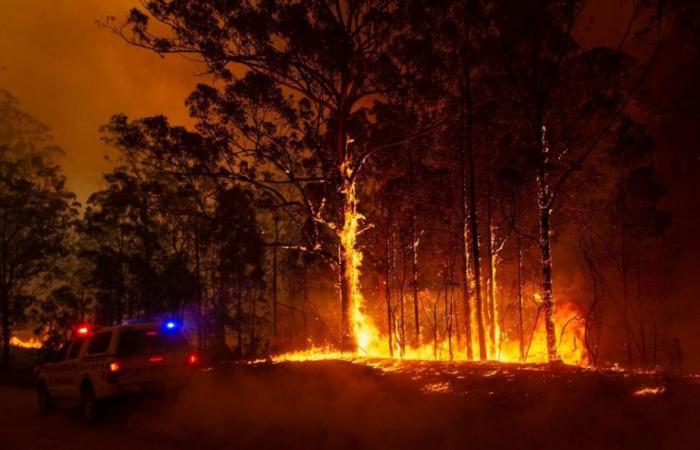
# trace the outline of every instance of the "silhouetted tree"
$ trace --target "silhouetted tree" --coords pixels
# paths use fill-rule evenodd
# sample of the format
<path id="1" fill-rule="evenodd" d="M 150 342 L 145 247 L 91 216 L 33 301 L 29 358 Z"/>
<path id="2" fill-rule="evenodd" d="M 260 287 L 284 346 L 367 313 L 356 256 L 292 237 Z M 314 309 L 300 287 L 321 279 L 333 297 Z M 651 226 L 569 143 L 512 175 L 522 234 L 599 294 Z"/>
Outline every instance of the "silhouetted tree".
<path id="1" fill-rule="evenodd" d="M 35 293 L 45 280 L 56 272 L 57 262 L 69 253 L 71 232 L 77 216 L 77 205 L 74 195 L 65 189 L 65 179 L 54 159 L 59 150 L 52 146 L 47 127 L 20 110 L 16 99 L 5 91 L 0 91 L 0 316 L 2 320 L 3 367 L 8 367 L 10 360 L 10 339 L 12 329 L 23 321 L 30 305 L 36 298 Z"/>
<path id="2" fill-rule="evenodd" d="M 351 296 L 360 294 L 351 274 L 357 222 L 356 182 L 366 160 L 372 153 L 395 144 L 375 133 L 371 107 L 374 100 L 386 100 L 406 82 L 394 57 L 394 46 L 404 30 L 402 2 L 271 1 L 255 3 L 200 2 L 195 9 L 187 2 L 160 0 L 146 3 L 142 9 L 133 9 L 124 23 L 108 22 L 112 29 L 131 43 L 164 54 L 174 53 L 195 54 L 202 58 L 211 72 L 221 81 L 221 88 L 200 86 L 189 102 L 201 133 L 221 143 L 217 157 L 222 162 L 226 175 L 251 183 L 267 192 L 276 207 L 289 209 L 308 225 L 304 238 L 310 245 L 298 244 L 294 248 L 314 251 L 326 257 L 335 267 L 339 276 L 341 312 L 341 348 L 352 349 Z M 151 20 L 166 25 L 162 34 L 149 25 Z"/>

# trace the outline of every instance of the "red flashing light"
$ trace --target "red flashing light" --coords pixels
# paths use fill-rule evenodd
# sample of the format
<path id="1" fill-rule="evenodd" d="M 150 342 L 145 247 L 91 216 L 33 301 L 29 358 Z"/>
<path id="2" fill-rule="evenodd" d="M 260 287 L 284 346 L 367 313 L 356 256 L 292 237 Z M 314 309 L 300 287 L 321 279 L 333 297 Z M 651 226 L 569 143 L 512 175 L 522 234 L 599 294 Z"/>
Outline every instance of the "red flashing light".
<path id="1" fill-rule="evenodd" d="M 80 335 L 86 335 L 88 334 L 90 330 L 88 326 L 81 326 L 77 328 L 77 334 Z"/>
<path id="2" fill-rule="evenodd" d="M 190 365 L 193 365 L 197 364 L 199 359 L 197 354 L 193 353 L 189 355 L 187 360 Z"/>
<path id="3" fill-rule="evenodd" d="M 109 371 L 112 372 L 118 372 L 120 369 L 120 365 L 118 361 L 116 361 L 109 364 Z"/>
<path id="4" fill-rule="evenodd" d="M 161 356 L 154 356 L 149 358 L 149 362 L 154 363 L 162 362 L 165 359 Z"/>

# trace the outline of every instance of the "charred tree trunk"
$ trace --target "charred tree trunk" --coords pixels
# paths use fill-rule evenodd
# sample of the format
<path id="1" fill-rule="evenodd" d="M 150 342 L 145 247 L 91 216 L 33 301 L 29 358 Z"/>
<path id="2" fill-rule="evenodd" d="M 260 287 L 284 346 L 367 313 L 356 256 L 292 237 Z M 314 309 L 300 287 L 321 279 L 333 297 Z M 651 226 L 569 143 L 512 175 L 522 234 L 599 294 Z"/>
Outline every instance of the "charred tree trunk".
<path id="1" fill-rule="evenodd" d="M 387 315 L 387 341 L 390 357 L 394 356 L 393 349 L 393 334 L 394 330 L 393 319 L 391 289 L 391 237 L 392 216 L 390 207 L 388 207 L 384 239 L 384 265 L 383 284 Z"/>
<path id="2" fill-rule="evenodd" d="M 249 336 L 248 355 L 253 358 L 257 356 L 258 351 L 257 346 L 258 339 L 257 338 L 256 321 L 257 323 L 257 306 L 256 295 L 255 289 L 250 289 L 248 294 L 251 305 L 250 330 Z"/>
<path id="3" fill-rule="evenodd" d="M 438 330 L 437 307 L 437 303 L 435 303 L 432 308 L 433 322 L 434 323 L 433 330 L 433 355 L 434 359 L 437 359 L 438 339 Z"/>
<path id="4" fill-rule="evenodd" d="M 273 348 L 276 344 L 276 340 L 278 335 L 278 263 L 277 246 L 279 242 L 279 218 L 276 214 L 274 217 L 274 236 L 275 242 L 273 246 L 272 263 L 272 334 Z"/>
<path id="5" fill-rule="evenodd" d="M 309 292 L 309 287 L 308 270 L 305 264 L 302 269 L 302 276 L 301 280 L 302 284 L 303 306 L 302 311 L 302 322 L 303 338 L 306 340 L 308 337 L 308 325 L 310 305 Z"/>
<path id="6" fill-rule="evenodd" d="M 487 221 L 486 228 L 488 235 L 486 240 L 487 274 L 488 279 L 487 288 L 488 323 L 489 329 L 489 347 L 490 353 L 494 359 L 497 355 L 497 331 L 498 325 L 497 310 L 495 302 L 495 294 L 494 243 L 494 239 L 492 203 L 492 193 L 489 179 L 489 186 L 487 196 L 487 210 L 486 217 Z"/>
<path id="7" fill-rule="evenodd" d="M 547 348 L 549 361 L 555 361 L 559 359 L 557 349 L 555 328 L 553 315 L 554 301 L 553 296 L 552 265 L 550 231 L 552 196 L 551 189 L 549 185 L 549 173 L 550 159 L 545 126 L 541 126 L 540 157 L 538 180 L 538 199 L 540 230 L 539 244 L 541 255 L 542 277 L 542 295 Z"/>
<path id="8" fill-rule="evenodd" d="M 454 294 L 454 268 L 455 264 L 453 251 L 450 250 L 448 259 L 449 263 L 448 280 L 445 299 L 445 330 L 448 346 L 449 359 L 453 360 L 454 356 L 453 351 L 453 316 Z M 451 244 L 450 249 L 454 248 Z"/>
<path id="9" fill-rule="evenodd" d="M 225 289 L 222 282 L 215 293 L 214 316 L 214 352 L 217 358 L 222 358 L 229 352 L 226 344 L 226 316 L 224 299 L 225 293 Z"/>
<path id="10" fill-rule="evenodd" d="M 199 351 L 201 352 L 203 348 L 203 292 L 202 285 L 201 262 L 200 235 L 198 223 L 195 226 L 195 265 L 196 281 L 197 303 L 197 346 Z"/>
<path id="11" fill-rule="evenodd" d="M 346 276 L 347 268 L 346 258 L 347 258 L 345 250 L 341 242 L 339 245 L 339 285 L 340 293 L 341 315 L 341 327 L 340 346 L 342 351 L 354 351 L 354 345 L 350 329 L 349 313 L 350 315 L 350 288 L 348 280 Z"/>
<path id="12" fill-rule="evenodd" d="M 465 65 L 464 87 L 463 89 L 464 99 L 466 103 L 466 153 L 469 172 L 469 232 L 471 239 L 471 245 L 474 283 L 477 329 L 478 329 L 479 355 L 480 359 L 484 360 L 488 359 L 485 336 L 485 332 L 482 303 L 481 278 L 479 239 L 476 186 L 476 172 L 474 156 L 473 139 L 473 109 L 471 91 L 470 71 Z"/>
<path id="13" fill-rule="evenodd" d="M 2 351 L 2 363 L 0 367 L 7 369 L 10 364 L 10 318 L 9 295 L 8 290 L 5 286 L 0 289 L 0 310 L 2 314 L 2 340 L 3 344 Z"/>
<path id="14" fill-rule="evenodd" d="M 523 318 L 523 248 L 522 237 L 519 232 L 517 235 L 517 296 L 518 318 L 519 347 L 520 357 L 520 361 L 525 361 L 525 344 Z"/>
<path id="15" fill-rule="evenodd" d="M 419 315 L 418 292 L 418 246 L 419 242 L 416 230 L 416 223 L 415 207 L 411 217 L 411 258 L 412 280 L 411 282 L 413 302 L 414 322 L 415 327 L 414 344 L 416 347 L 420 347 L 420 328 Z"/>
<path id="16" fill-rule="evenodd" d="M 402 279 L 400 285 L 399 299 L 400 315 L 399 331 L 400 349 L 400 353 L 403 357 L 405 353 L 406 341 L 405 316 L 405 298 L 404 300 L 405 292 L 406 270 L 406 262 L 405 253 L 403 245 L 403 239 L 401 239 L 402 269 Z"/>
<path id="17" fill-rule="evenodd" d="M 241 282 L 240 279 L 237 284 L 236 305 L 236 313 L 237 317 L 236 324 L 237 350 L 237 355 L 240 359 L 244 354 L 243 341 L 243 298 Z"/>
<path id="18" fill-rule="evenodd" d="M 460 254 L 462 273 L 462 301 L 464 306 L 465 316 L 464 325 L 467 359 L 472 361 L 474 358 L 472 340 L 470 292 L 469 267 L 469 210 L 467 196 L 468 190 L 465 148 L 466 143 L 465 132 L 465 118 L 464 103 L 465 91 L 464 84 L 462 81 L 461 86 L 460 117 L 459 118 L 459 141 L 458 148 L 459 164 L 460 172 L 458 177 L 460 190 L 460 218 L 461 224 L 460 235 Z"/>
<path id="19" fill-rule="evenodd" d="M 296 313 L 298 309 L 297 302 L 297 278 L 298 274 L 294 272 L 294 268 L 290 268 L 286 276 L 287 286 L 287 310 L 289 311 L 288 322 L 289 323 L 288 330 L 288 343 L 294 343 L 296 339 L 297 334 L 296 317 Z"/>
<path id="20" fill-rule="evenodd" d="M 352 297 L 354 292 L 358 287 L 353 285 L 353 259 L 356 241 L 355 230 L 351 228 L 355 225 L 356 206 L 354 196 L 354 183 L 352 169 L 348 149 L 349 141 L 346 128 L 345 119 L 348 113 L 345 98 L 341 97 L 336 114 L 335 149 L 337 156 L 338 171 L 340 183 L 339 190 L 341 208 L 338 220 L 340 226 L 338 230 L 339 245 L 338 260 L 340 305 L 341 309 L 341 328 L 340 345 L 341 351 L 353 352 L 357 350 L 357 345 L 353 331 L 351 321 Z M 345 92 L 347 87 L 344 81 L 341 92 Z"/>

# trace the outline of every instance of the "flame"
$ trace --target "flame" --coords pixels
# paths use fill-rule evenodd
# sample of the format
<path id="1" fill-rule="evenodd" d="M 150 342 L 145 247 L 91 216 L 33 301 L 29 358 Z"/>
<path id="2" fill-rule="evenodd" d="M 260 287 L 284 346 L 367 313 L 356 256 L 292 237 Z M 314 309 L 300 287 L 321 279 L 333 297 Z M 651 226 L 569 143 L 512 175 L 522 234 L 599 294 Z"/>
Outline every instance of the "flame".
<path id="1" fill-rule="evenodd" d="M 357 239 L 364 216 L 357 209 L 356 189 L 352 177 L 352 170 L 347 162 L 341 168 L 345 180 L 343 191 L 345 196 L 343 228 L 338 232 L 345 264 L 345 278 L 348 284 L 350 297 L 349 313 L 350 331 L 355 342 L 357 350 L 353 353 L 344 353 L 328 347 L 312 347 L 306 350 L 282 354 L 273 358 L 277 361 L 300 361 L 332 359 L 353 360 L 357 358 L 391 358 L 392 353 L 388 347 L 386 336 L 382 336 L 374 321 L 366 312 L 365 300 L 360 289 L 360 279 L 363 254 L 357 247 Z M 570 364 L 587 365 L 586 353 L 584 345 L 584 321 L 573 304 L 558 302 L 555 306 L 555 322 L 558 340 L 558 352 L 563 362 Z M 527 337 L 530 338 L 529 349 L 525 361 L 520 360 L 519 340 L 516 336 L 511 337 L 502 329 L 498 319 L 498 298 L 494 302 L 494 317 L 496 329 L 496 336 L 493 345 L 496 350 L 494 354 L 489 355 L 489 359 L 504 362 L 547 362 L 546 336 L 543 317 L 539 316 L 536 324 Z M 450 354 L 447 336 L 442 336 L 439 341 L 424 342 L 418 346 L 406 345 L 401 360 L 466 360 L 465 351 L 456 350 Z M 495 257 L 492 282 L 495 295 L 497 295 Z M 464 349 L 465 343 L 453 340 L 454 349 Z M 400 355 L 399 344 L 394 340 L 393 354 Z M 472 330 L 476 330 L 475 317 L 471 317 Z M 536 303 L 542 304 L 538 294 L 534 294 Z M 486 339 L 490 339 L 486 328 Z M 473 340 L 478 337 L 473 333 Z"/>
<path id="2" fill-rule="evenodd" d="M 356 246 L 360 223 L 365 217 L 357 211 L 357 204 L 355 184 L 351 181 L 346 181 L 345 189 L 344 222 L 340 237 L 340 241 L 343 248 L 343 254 L 346 259 L 345 264 L 346 271 L 345 276 L 349 285 L 350 297 L 350 313 L 349 317 L 352 332 L 359 352 L 367 356 L 377 351 L 380 344 L 380 333 L 372 320 L 364 311 L 364 299 L 360 289 L 360 267 L 362 263 L 363 254 Z M 341 168 L 346 180 L 350 180 L 352 176 L 350 165 L 346 161 Z"/>
<path id="3" fill-rule="evenodd" d="M 661 386 L 659 387 L 644 387 L 637 390 L 633 393 L 633 395 L 638 396 L 646 396 L 659 395 L 664 393 L 665 391 L 665 387 Z"/>
<path id="4" fill-rule="evenodd" d="M 554 313 L 555 329 L 557 333 L 558 346 L 557 350 L 561 359 L 564 363 L 578 365 L 587 365 L 588 361 L 584 343 L 585 323 L 578 309 L 571 303 L 561 301 L 556 303 Z M 548 358 L 547 354 L 546 333 L 542 314 L 540 314 L 534 328 L 526 329 L 525 334 L 526 362 L 546 362 Z M 519 361 L 519 341 L 515 335 L 512 339 L 504 332 L 500 346 L 500 354 L 497 359 L 501 361 Z M 541 298 L 539 294 L 534 294 L 535 303 L 541 304 Z M 529 345 L 527 341 L 531 332 L 532 336 Z"/>
<path id="5" fill-rule="evenodd" d="M 32 337 L 28 340 L 23 340 L 13 335 L 10 339 L 10 345 L 15 347 L 26 348 L 37 349 L 42 347 L 42 342 L 36 338 Z"/>

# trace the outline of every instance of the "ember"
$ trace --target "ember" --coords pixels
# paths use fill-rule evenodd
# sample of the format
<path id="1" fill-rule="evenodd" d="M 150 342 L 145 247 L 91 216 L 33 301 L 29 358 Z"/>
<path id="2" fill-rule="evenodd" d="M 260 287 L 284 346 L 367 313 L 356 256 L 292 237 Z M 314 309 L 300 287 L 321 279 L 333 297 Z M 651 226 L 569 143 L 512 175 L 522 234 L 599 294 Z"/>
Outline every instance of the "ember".
<path id="1" fill-rule="evenodd" d="M 653 396 L 663 394 L 665 391 L 665 387 L 661 386 L 657 386 L 659 387 L 644 387 L 637 390 L 634 393 L 635 396 Z"/>

